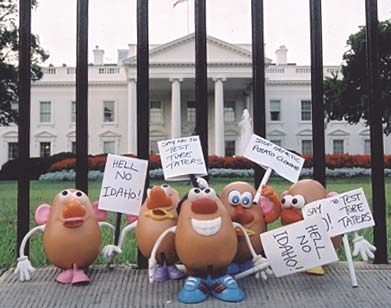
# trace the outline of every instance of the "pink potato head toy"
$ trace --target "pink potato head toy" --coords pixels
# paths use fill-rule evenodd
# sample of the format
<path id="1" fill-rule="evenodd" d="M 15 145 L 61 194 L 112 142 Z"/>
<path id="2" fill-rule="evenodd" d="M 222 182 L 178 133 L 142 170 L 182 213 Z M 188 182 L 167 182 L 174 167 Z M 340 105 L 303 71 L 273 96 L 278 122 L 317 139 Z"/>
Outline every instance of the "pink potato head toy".
<path id="1" fill-rule="evenodd" d="M 87 195 L 80 190 L 70 189 L 66 189 L 57 194 L 53 201 L 51 206 L 47 204 L 43 204 L 38 207 L 35 213 L 35 219 L 38 225 L 27 233 L 22 242 L 20 248 L 18 261 L 15 272 L 21 281 L 29 281 L 34 270 L 28 258 L 24 253 L 26 243 L 31 236 L 38 231 L 43 232 L 43 241 L 45 253 L 52 264 L 64 270 L 55 278 L 58 282 L 68 284 L 89 283 L 89 278 L 82 270 L 94 262 L 99 253 L 101 242 L 101 234 L 100 227 L 106 226 L 114 230 L 114 226 L 103 221 L 108 217 L 106 212 L 99 210 L 96 201 L 92 206 Z"/>

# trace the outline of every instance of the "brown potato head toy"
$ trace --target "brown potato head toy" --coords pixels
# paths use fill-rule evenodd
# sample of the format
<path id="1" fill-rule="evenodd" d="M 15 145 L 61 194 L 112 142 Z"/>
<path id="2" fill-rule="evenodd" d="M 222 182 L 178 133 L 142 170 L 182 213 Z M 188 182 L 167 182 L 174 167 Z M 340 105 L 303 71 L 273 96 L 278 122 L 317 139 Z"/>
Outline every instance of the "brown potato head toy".
<path id="1" fill-rule="evenodd" d="M 281 210 L 281 204 L 278 196 L 271 186 L 263 185 L 262 189 L 262 195 L 257 204 L 253 202 L 256 191 L 254 187 L 248 183 L 244 182 L 234 182 L 227 185 L 223 190 L 221 196 L 221 200 L 228 211 L 233 222 L 240 223 L 245 229 L 257 254 L 261 254 L 263 250 L 260 238 L 260 234 L 266 231 L 266 223 L 271 223 L 280 217 Z M 233 274 L 245 271 L 253 267 L 252 256 L 245 240 L 244 235 L 241 229 L 236 229 L 238 240 L 238 248 L 233 262 L 228 269 L 228 273 Z"/>
<path id="2" fill-rule="evenodd" d="M 136 239 L 139 248 L 144 257 L 149 258 L 153 247 L 157 239 L 164 231 L 177 224 L 177 213 L 176 209 L 180 199 L 178 192 L 167 184 L 159 186 L 155 186 L 148 190 L 147 197 L 140 210 L 137 220 L 131 223 L 122 230 L 119 240 L 118 246 L 110 245 L 105 246 L 102 251 L 103 255 L 107 257 L 110 262 L 115 255 L 120 253 L 127 233 L 136 228 Z M 165 238 L 157 252 L 157 261 L 159 265 L 156 270 L 154 278 L 155 281 L 164 281 L 170 279 L 178 279 L 183 277 L 184 273 L 175 266 L 175 263 L 178 259 L 175 247 L 175 236 L 172 234 Z M 127 215 L 129 221 L 135 218 Z"/>
<path id="3" fill-rule="evenodd" d="M 261 265 L 266 259 L 256 254 L 244 228 L 238 223 L 232 223 L 228 212 L 213 189 L 209 187 L 203 188 L 196 187 L 191 189 L 187 196 L 183 198 L 178 206 L 179 214 L 177 226 L 171 227 L 161 234 L 152 251 L 149 261 L 150 281 L 153 281 L 153 273 L 156 266 L 156 255 L 160 244 L 166 236 L 175 233 L 175 246 L 179 258 L 186 268 L 188 276 L 183 287 L 178 294 L 178 300 L 183 303 L 198 303 L 206 300 L 209 294 L 221 300 L 231 302 L 237 302 L 244 299 L 244 294 L 236 282 L 227 272 L 228 267 L 232 262 L 237 252 L 238 239 L 234 228 L 241 228 L 247 239 L 250 251 L 252 251 L 254 263 Z"/>
<path id="4" fill-rule="evenodd" d="M 115 227 L 108 223 L 102 222 L 107 218 L 107 213 L 98 209 L 97 201 L 92 206 L 87 195 L 80 190 L 70 189 L 66 189 L 59 193 L 54 199 L 51 206 L 47 204 L 40 205 L 35 212 L 35 220 L 39 225 L 28 232 L 21 243 L 18 261 L 15 272 L 21 281 L 27 281 L 31 279 L 31 274 L 34 270 L 27 256 L 24 255 L 25 246 L 29 238 L 38 231 L 43 232 L 43 242 L 45 252 L 50 262 L 63 270 L 56 278 L 59 283 L 69 284 L 86 283 L 90 280 L 83 270 L 94 262 L 99 253 L 101 241 L 101 236 L 100 227 L 105 226 L 110 227 L 113 231 Z"/>

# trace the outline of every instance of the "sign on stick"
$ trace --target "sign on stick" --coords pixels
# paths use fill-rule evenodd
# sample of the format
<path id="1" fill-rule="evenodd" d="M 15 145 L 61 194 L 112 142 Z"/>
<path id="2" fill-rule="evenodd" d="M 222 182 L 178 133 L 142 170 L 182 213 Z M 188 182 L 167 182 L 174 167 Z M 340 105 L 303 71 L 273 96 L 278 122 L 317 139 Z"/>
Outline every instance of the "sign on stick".
<path id="1" fill-rule="evenodd" d="M 297 182 L 299 177 L 305 160 L 301 157 L 263 138 L 253 134 L 244 153 L 244 156 L 254 162 L 262 166 L 271 168 L 283 177 L 292 182 Z"/>
<path id="2" fill-rule="evenodd" d="M 318 215 L 307 220 L 305 220 L 263 233 L 260 235 L 264 251 L 272 269 L 276 277 L 280 277 L 338 261 L 338 258 L 324 224 Z"/>
<path id="3" fill-rule="evenodd" d="M 207 175 L 207 172 L 202 150 L 199 137 L 197 136 L 192 136 L 190 137 L 173 139 L 169 140 L 159 141 L 158 144 L 164 175 L 165 180 L 185 180 L 189 179 L 189 175 L 202 176 Z"/>
<path id="4" fill-rule="evenodd" d="M 375 224 L 373 217 L 364 193 L 363 189 L 359 188 L 351 191 L 340 194 L 324 199 L 307 204 L 302 210 L 304 219 L 306 219 L 313 216 L 320 215 L 325 223 L 326 229 L 331 237 L 348 233 L 362 229 L 374 226 Z"/>
<path id="5" fill-rule="evenodd" d="M 142 202 L 146 176 L 148 161 L 134 158 L 130 158 L 116 155 L 108 154 L 102 184 L 99 201 L 99 209 L 128 214 L 138 215 Z"/>

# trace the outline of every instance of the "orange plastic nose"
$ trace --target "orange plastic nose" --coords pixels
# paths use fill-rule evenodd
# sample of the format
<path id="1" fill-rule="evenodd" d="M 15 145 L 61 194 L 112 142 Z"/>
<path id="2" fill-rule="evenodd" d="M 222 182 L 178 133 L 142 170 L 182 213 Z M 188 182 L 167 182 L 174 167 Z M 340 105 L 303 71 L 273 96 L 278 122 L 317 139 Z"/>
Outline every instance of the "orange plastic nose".
<path id="1" fill-rule="evenodd" d="M 237 222 L 243 225 L 249 224 L 250 223 L 254 220 L 254 216 L 247 210 L 240 205 L 238 205 L 232 214 L 231 219 L 233 222 Z"/>
<path id="2" fill-rule="evenodd" d="M 172 202 L 170 197 L 166 195 L 165 191 L 160 187 L 155 186 L 151 189 L 150 194 L 147 200 L 147 208 L 149 209 L 153 209 L 162 207 L 166 207 L 170 206 Z"/>
<path id="3" fill-rule="evenodd" d="M 63 211 L 63 216 L 66 220 L 66 218 L 81 217 L 85 216 L 86 212 L 86 209 L 81 204 L 78 200 L 72 200 L 64 204 Z"/>
<path id="4" fill-rule="evenodd" d="M 191 208 L 194 213 L 201 214 L 212 214 L 216 212 L 217 210 L 217 206 L 216 202 L 210 199 L 206 198 L 202 198 L 192 202 Z"/>
<path id="5" fill-rule="evenodd" d="M 303 220 L 303 218 L 301 210 L 290 208 L 292 209 L 282 209 L 281 215 L 281 219 L 282 225 L 285 225 L 297 222 Z"/>

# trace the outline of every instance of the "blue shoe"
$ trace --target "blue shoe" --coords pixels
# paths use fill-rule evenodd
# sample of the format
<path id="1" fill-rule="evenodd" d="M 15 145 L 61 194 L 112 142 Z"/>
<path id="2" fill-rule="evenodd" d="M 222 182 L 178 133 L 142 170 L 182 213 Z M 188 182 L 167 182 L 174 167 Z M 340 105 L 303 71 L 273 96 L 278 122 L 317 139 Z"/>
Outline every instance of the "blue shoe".
<path id="1" fill-rule="evenodd" d="M 215 297 L 223 301 L 232 302 L 239 302 L 244 300 L 245 296 L 243 292 L 239 287 L 237 283 L 230 275 L 227 274 L 223 276 L 212 281 L 212 284 L 210 285 L 210 289 Z"/>
<path id="2" fill-rule="evenodd" d="M 234 263 L 232 263 L 228 266 L 227 273 L 232 275 L 241 272 L 240 267 L 238 263 L 232 262 Z"/>
<path id="3" fill-rule="evenodd" d="M 179 302 L 191 304 L 195 303 L 199 303 L 207 299 L 209 291 L 206 282 L 200 278 L 196 277 L 189 276 L 185 281 L 184 285 L 178 294 L 177 298 Z"/>
<path id="4" fill-rule="evenodd" d="M 247 270 L 253 267 L 254 267 L 254 263 L 250 260 L 249 260 L 245 262 L 240 264 L 239 267 L 240 267 L 240 271 L 238 272 L 242 272 Z"/>

